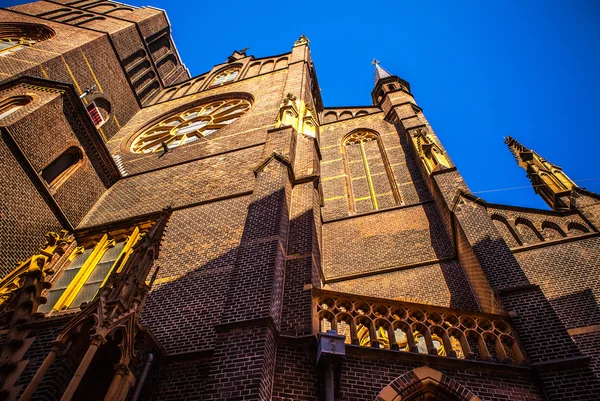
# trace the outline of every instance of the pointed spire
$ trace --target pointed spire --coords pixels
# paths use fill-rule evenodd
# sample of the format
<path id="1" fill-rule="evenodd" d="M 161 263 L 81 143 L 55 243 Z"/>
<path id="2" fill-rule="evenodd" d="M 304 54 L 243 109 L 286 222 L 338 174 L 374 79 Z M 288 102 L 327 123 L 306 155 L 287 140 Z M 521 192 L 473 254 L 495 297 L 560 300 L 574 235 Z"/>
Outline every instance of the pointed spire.
<path id="1" fill-rule="evenodd" d="M 508 135 L 504 142 L 514 156 L 519 166 L 526 170 L 528 176 L 534 188 L 534 191 L 542 197 L 550 207 L 556 210 L 561 209 L 567 206 L 567 202 L 561 198 L 569 195 L 572 189 L 578 187 L 562 170 L 559 166 L 553 164 L 542 157 L 534 151 L 526 147 L 513 138 Z"/>
<path id="2" fill-rule="evenodd" d="M 375 83 L 376 83 L 381 79 L 393 76 L 390 73 L 382 67 L 380 65 L 380 61 L 376 59 L 373 59 L 372 63 L 370 64 L 375 66 Z"/>

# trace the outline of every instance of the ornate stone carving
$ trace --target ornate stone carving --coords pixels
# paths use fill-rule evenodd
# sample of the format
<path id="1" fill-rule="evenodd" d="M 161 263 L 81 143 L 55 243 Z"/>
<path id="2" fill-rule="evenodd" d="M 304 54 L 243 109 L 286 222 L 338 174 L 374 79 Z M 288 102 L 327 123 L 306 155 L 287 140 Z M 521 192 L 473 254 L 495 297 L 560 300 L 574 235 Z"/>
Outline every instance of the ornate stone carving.
<path id="1" fill-rule="evenodd" d="M 430 174 L 438 170 L 451 167 L 451 165 L 444 152 L 428 133 L 426 130 L 419 128 L 412 135 L 412 139 L 418 154 L 423 163 Z"/>
<path id="2" fill-rule="evenodd" d="M 297 46 L 305 45 L 309 45 L 310 42 L 308 38 L 303 34 L 302 34 L 298 40 L 294 43 L 294 47 Z"/>
<path id="3" fill-rule="evenodd" d="M 478 313 L 466 313 L 447 308 L 397 301 L 376 301 L 363 297 L 320 290 L 313 290 L 319 324 L 319 332 L 334 330 L 346 337 L 345 343 L 356 345 L 409 352 L 508 364 L 526 364 L 525 358 L 508 319 L 503 316 Z"/>

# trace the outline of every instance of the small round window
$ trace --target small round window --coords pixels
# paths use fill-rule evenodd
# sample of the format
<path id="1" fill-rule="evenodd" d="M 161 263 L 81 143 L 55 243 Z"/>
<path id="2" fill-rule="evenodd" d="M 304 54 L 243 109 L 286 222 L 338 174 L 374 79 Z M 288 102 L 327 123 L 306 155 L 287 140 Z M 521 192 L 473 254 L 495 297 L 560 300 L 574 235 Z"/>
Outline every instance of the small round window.
<path id="1" fill-rule="evenodd" d="M 190 143 L 213 134 L 218 130 L 234 122 L 246 112 L 251 106 L 250 101 L 239 99 L 228 99 L 209 103 L 191 108 L 181 113 L 167 117 L 136 137 L 130 148 L 133 153 L 149 153 L 161 150 L 164 144 L 170 148 L 173 148 Z"/>

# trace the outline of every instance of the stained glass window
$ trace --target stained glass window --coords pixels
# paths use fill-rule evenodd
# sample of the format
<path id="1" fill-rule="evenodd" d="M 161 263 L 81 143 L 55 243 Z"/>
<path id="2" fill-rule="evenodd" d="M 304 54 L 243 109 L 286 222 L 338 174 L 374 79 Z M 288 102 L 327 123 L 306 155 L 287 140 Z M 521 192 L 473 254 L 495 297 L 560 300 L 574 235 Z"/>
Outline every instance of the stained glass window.
<path id="1" fill-rule="evenodd" d="M 173 148 L 199 140 L 234 122 L 246 112 L 251 106 L 250 101 L 238 99 L 217 101 L 191 108 L 179 114 L 167 117 L 142 133 L 134 140 L 130 148 L 133 153 L 149 153 L 161 150 L 164 144 L 170 148 Z"/>

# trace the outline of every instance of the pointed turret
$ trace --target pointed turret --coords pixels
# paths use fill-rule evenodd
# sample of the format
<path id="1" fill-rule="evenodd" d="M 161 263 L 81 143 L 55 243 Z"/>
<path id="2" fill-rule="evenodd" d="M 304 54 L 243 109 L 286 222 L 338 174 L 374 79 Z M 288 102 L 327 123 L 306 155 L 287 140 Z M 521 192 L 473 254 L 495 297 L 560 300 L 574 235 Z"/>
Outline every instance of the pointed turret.
<path id="1" fill-rule="evenodd" d="M 382 67 L 377 59 L 374 59 L 371 64 L 375 67 L 375 86 L 372 92 L 373 105 L 379 106 L 388 93 L 400 90 L 410 94 L 410 84 L 404 80 L 395 75 L 390 74 L 387 70 Z"/>
<path id="2" fill-rule="evenodd" d="M 552 209 L 557 210 L 568 208 L 569 203 L 568 198 L 573 188 L 577 188 L 577 185 L 564 173 L 560 167 L 551 163 L 532 150 L 526 147 L 510 136 L 505 139 L 505 143 L 513 154 L 519 166 L 525 169 L 536 193 L 540 195 L 544 200 Z"/>
<path id="3" fill-rule="evenodd" d="M 375 67 L 375 84 L 381 79 L 389 77 L 393 76 L 389 73 L 389 72 L 382 67 L 380 66 L 380 62 L 376 59 L 374 59 L 372 63 Z"/>

